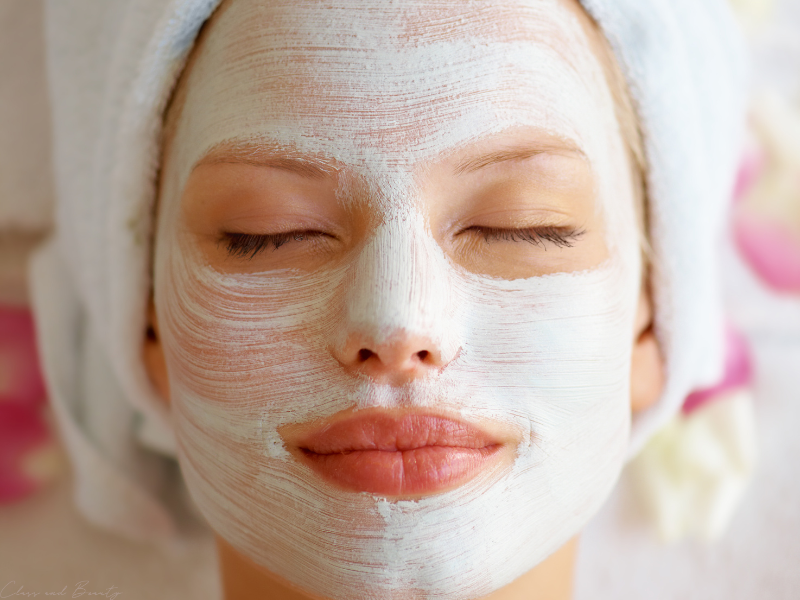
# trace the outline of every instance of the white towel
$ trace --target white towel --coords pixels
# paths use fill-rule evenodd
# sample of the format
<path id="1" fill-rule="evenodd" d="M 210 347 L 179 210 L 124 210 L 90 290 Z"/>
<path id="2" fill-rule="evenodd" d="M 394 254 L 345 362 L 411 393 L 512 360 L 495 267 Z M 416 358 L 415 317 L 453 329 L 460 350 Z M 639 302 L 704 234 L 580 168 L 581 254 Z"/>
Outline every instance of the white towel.
<path id="1" fill-rule="evenodd" d="M 167 510 L 166 489 L 175 486 L 176 472 L 169 463 L 174 447 L 167 407 L 158 399 L 145 373 L 141 352 L 150 279 L 147 268 L 162 112 L 196 34 L 220 0 L 49 0 L 46 6 L 46 34 L 53 110 L 57 206 L 57 236 L 39 255 L 33 266 L 34 304 L 39 319 L 44 368 L 58 417 L 76 470 L 76 495 L 82 512 L 95 523 L 138 539 L 166 539 L 175 535 L 174 511 Z M 666 359 L 666 387 L 658 405 L 634 418 L 631 454 L 674 412 L 690 390 L 713 383 L 722 371 L 722 314 L 717 272 L 717 252 L 725 207 L 732 191 L 744 121 L 744 50 L 725 0 L 581 0 L 603 29 L 625 72 L 642 121 L 649 164 L 648 185 L 657 334 Z"/>

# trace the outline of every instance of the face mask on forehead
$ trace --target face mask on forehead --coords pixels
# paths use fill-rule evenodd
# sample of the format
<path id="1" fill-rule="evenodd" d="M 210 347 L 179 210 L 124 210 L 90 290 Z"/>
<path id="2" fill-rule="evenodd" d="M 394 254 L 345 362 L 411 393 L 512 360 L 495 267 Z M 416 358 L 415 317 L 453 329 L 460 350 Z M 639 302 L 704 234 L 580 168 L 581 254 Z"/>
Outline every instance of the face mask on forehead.
<path id="1" fill-rule="evenodd" d="M 156 254 L 156 306 L 168 366 L 181 465 L 193 497 L 215 531 L 251 560 L 304 589 L 333 598 L 388 597 L 413 590 L 421 596 L 464 598 L 488 594 L 519 577 L 574 536 L 605 500 L 624 461 L 629 431 L 629 368 L 640 269 L 632 190 L 610 94 L 577 17 L 558 2 L 432 4 L 408 1 L 376 6 L 373 2 L 346 2 L 323 8 L 318 3 L 236 1 L 225 7 L 212 24 L 187 81 L 186 99 L 165 168 Z M 608 252 L 592 268 L 527 277 L 504 277 L 458 265 L 438 241 L 423 183 L 428 168 L 444 158 L 511 132 L 544 131 L 551 139 L 568 140 L 591 167 L 595 208 Z M 311 156 L 335 173 L 335 201 L 342 211 L 366 211 L 363 240 L 342 258 L 311 269 L 269 268 L 223 269 L 209 261 L 187 225 L 186 190 L 198 161 L 222 148 L 257 148 L 261 145 L 275 156 Z M 438 494 L 396 494 L 352 491 L 323 479 L 287 445 L 286 430 L 334 416 L 382 411 L 452 415 L 466 423 L 494 424 L 514 440 L 508 462 Z M 437 365 L 423 376 L 399 381 L 352 372 L 340 358 L 352 348 L 382 348 L 397 339 L 418 340 Z M 303 243 L 302 234 L 283 243 Z"/>

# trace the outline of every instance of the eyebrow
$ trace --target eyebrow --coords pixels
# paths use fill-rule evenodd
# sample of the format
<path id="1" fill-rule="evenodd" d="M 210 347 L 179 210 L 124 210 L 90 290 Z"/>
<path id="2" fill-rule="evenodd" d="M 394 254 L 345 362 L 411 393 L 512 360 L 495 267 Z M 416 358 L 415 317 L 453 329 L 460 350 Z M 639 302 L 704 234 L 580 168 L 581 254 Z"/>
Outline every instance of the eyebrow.
<path id="1" fill-rule="evenodd" d="M 276 168 L 310 178 L 324 178 L 334 174 L 337 170 L 332 161 L 317 158 L 284 147 L 250 142 L 224 142 L 210 149 L 194 166 L 193 170 L 202 165 L 217 164 L 242 164 L 260 167 Z M 566 141 L 554 143 L 541 143 L 524 145 L 465 158 L 455 166 L 454 173 L 458 175 L 473 172 L 502 162 L 523 161 L 540 154 L 557 154 L 576 157 L 586 160 L 586 156 L 578 146 Z"/>
<path id="2" fill-rule="evenodd" d="M 468 157 L 457 164 L 453 172 L 458 175 L 473 172 L 499 163 L 513 161 L 522 161 L 541 154 L 556 154 L 575 157 L 586 161 L 586 154 L 574 144 L 566 142 L 536 144 L 519 146 L 509 149 L 496 151 L 476 156 Z"/>
<path id="3" fill-rule="evenodd" d="M 304 177 L 315 178 L 324 178 L 334 174 L 337 170 L 330 161 L 320 159 L 283 147 L 267 145 L 249 142 L 225 142 L 211 148 L 194 166 L 193 170 L 203 165 L 220 164 L 242 164 L 260 167 L 268 167 L 291 172 Z"/>

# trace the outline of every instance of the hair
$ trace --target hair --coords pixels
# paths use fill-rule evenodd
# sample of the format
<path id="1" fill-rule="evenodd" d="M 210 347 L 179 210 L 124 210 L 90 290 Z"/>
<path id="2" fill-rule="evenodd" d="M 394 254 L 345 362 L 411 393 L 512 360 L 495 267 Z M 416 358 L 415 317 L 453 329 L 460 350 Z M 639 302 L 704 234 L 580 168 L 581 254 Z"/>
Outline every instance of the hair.
<path id="1" fill-rule="evenodd" d="M 592 16 L 587 13 L 578 0 L 565 0 L 576 6 L 583 17 L 581 24 L 599 61 L 613 100 L 615 114 L 626 151 L 630 170 L 636 216 L 643 259 L 643 272 L 648 268 L 650 256 L 648 211 L 646 175 L 648 170 L 640 119 L 629 86 L 619 62 L 602 30 Z M 211 25 L 231 4 L 233 0 L 224 0 L 214 13 L 203 25 L 170 97 L 164 112 L 161 149 L 161 164 L 173 140 L 186 98 L 188 76 L 204 43 Z"/>
<path id="2" fill-rule="evenodd" d="M 593 46 L 602 67 L 605 79 L 612 95 L 616 117 L 627 155 L 631 174 L 635 208 L 643 260 L 643 270 L 648 269 L 650 258 L 647 179 L 648 166 L 644 148 L 644 141 L 641 123 L 629 86 L 618 60 L 600 27 L 592 17 L 582 10 L 589 22 L 589 27 L 584 27 Z"/>

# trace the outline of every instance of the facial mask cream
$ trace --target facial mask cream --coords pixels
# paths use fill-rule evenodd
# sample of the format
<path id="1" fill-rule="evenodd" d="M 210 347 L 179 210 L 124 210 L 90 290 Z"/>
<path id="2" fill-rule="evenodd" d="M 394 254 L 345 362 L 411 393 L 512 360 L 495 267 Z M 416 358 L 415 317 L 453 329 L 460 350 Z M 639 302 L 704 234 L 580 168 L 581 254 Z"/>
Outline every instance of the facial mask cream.
<path id="1" fill-rule="evenodd" d="M 577 534 L 606 498 L 623 464 L 628 441 L 630 355 L 641 268 L 630 178 L 610 93 L 578 19 L 557 0 L 453 3 L 348 1 L 335 4 L 238 0 L 225 7 L 213 23 L 188 80 L 187 96 L 164 177 L 155 264 L 156 305 L 166 357 L 182 468 L 192 495 L 214 530 L 239 551 L 277 575 L 312 592 L 334 598 L 407 597 L 471 598 L 488 594 L 518 578 Z M 490 137 L 530 127 L 575 143 L 592 168 L 596 204 L 604 225 L 609 258 L 592 269 L 507 280 L 462 269 L 444 252 L 431 227 L 419 181 L 427 165 Z M 180 196 L 197 160 L 222 145 L 247 142 L 321 158 L 340 172 L 337 199 L 344 207 L 354 203 L 355 181 L 374 216 L 365 242 L 343 261 L 308 271 L 225 272 L 211 266 L 184 230 Z M 280 428 L 346 412 L 377 408 L 445 411 L 469 422 L 497 422 L 519 434 L 512 464 L 500 472 L 482 474 L 451 491 L 406 501 L 344 490 L 325 482 L 287 450 Z M 354 334 L 381 345 L 399 334 L 425 339 L 441 356 L 444 367 L 434 375 L 392 386 L 349 373 L 336 358 Z"/>

